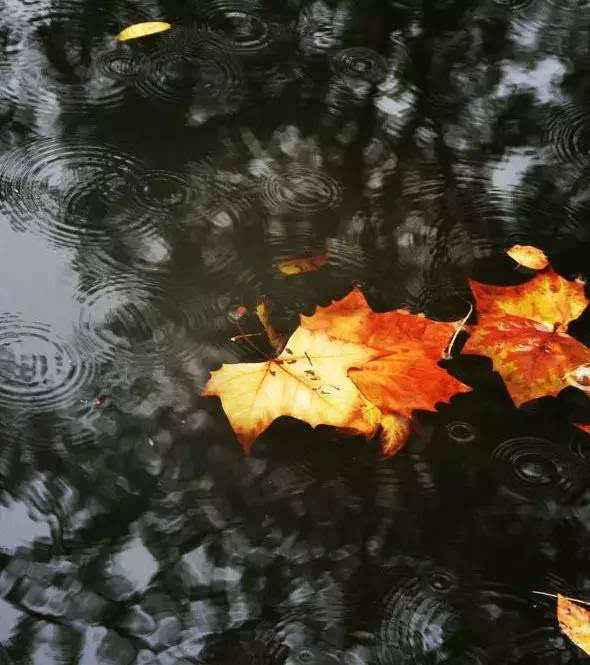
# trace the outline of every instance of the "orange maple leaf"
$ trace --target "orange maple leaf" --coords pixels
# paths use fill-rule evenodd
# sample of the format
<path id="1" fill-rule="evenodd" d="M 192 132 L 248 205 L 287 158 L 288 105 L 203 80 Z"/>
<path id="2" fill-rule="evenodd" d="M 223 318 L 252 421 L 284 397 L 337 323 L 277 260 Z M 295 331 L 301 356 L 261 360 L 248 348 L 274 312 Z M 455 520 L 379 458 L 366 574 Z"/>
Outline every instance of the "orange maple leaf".
<path id="1" fill-rule="evenodd" d="M 443 356 L 450 339 L 460 322 L 440 322 L 428 319 L 422 314 L 413 314 L 404 309 L 381 313 L 373 312 L 359 289 L 355 289 L 344 298 L 326 307 L 318 307 L 316 313 L 310 317 L 301 316 L 302 327 L 314 330 L 322 330 L 335 339 L 362 344 L 374 351 L 374 356 L 361 367 L 352 368 L 348 374 L 364 395 L 382 410 L 409 417 L 414 409 L 434 410 L 437 402 L 447 401 L 456 393 L 470 391 L 467 387 L 436 364 Z"/>
<path id="2" fill-rule="evenodd" d="M 574 643 L 587 654 L 590 655 L 590 610 L 582 607 L 563 596 L 558 593 L 557 610 L 557 617 L 561 629 L 569 638 Z"/>
<path id="3" fill-rule="evenodd" d="M 206 396 L 220 396 L 226 416 L 247 453 L 254 441 L 277 417 L 289 415 L 315 426 L 321 424 L 342 428 L 370 437 L 380 429 L 383 453 L 390 456 L 402 447 L 410 433 L 410 416 L 414 409 L 434 409 L 437 402 L 448 400 L 453 394 L 470 390 L 437 365 L 456 327 L 453 323 L 438 322 L 401 310 L 380 314 L 372 312 L 360 291 L 356 288 L 349 295 L 327 307 L 321 308 L 311 317 L 301 317 L 301 324 L 290 338 L 281 354 L 262 363 L 243 363 L 223 366 L 212 374 L 202 393 Z"/>
<path id="4" fill-rule="evenodd" d="M 515 404 L 519 405 L 526 401 L 548 395 L 556 395 L 568 385 L 581 386 L 585 368 L 590 362 L 590 349 L 566 333 L 568 324 L 583 312 L 588 302 L 582 284 L 566 280 L 548 268 L 525 284 L 514 286 L 490 286 L 475 282 L 469 282 L 475 297 L 479 319 L 478 323 L 470 328 L 470 335 L 463 352 L 488 356 L 493 359 L 494 368 L 500 373 Z"/>

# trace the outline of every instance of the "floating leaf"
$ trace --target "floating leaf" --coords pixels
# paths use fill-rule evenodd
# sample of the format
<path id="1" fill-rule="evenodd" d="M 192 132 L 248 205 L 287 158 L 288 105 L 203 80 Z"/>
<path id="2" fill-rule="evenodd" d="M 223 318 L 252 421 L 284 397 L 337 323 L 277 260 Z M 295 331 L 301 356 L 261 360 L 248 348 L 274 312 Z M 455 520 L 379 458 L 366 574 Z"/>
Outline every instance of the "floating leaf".
<path id="1" fill-rule="evenodd" d="M 327 307 L 319 307 L 312 317 L 301 317 L 303 327 L 314 330 L 322 330 L 335 339 L 362 344 L 373 350 L 375 356 L 361 367 L 352 368 L 348 374 L 362 392 L 382 410 L 397 413 L 409 417 L 414 409 L 434 410 L 436 403 L 449 400 L 452 395 L 470 390 L 438 365 L 459 322 L 440 322 L 431 320 L 420 314 L 412 314 L 405 309 L 382 313 L 373 312 L 359 289 L 354 289 L 349 295 Z"/>
<path id="2" fill-rule="evenodd" d="M 220 396 L 225 413 L 244 448 L 247 452 L 256 438 L 279 416 L 292 416 L 315 426 L 322 424 L 343 428 L 368 437 L 373 436 L 381 427 L 381 443 L 384 454 L 393 454 L 403 446 L 410 432 L 410 417 L 414 409 L 434 409 L 437 402 L 449 400 L 452 395 L 470 390 L 437 365 L 457 324 L 432 321 L 421 315 L 415 315 L 403 310 L 379 314 L 372 311 L 360 291 L 356 289 L 343 299 L 320 309 L 311 317 L 302 317 L 301 326 L 294 332 L 280 355 L 265 362 L 225 365 L 213 373 L 202 394 Z"/>
<path id="3" fill-rule="evenodd" d="M 369 436 L 375 432 L 379 424 L 381 414 L 359 391 L 347 376 L 347 371 L 350 366 L 363 364 L 373 356 L 372 352 L 363 346 L 332 340 L 325 333 L 310 331 L 300 327 L 294 332 L 280 356 L 263 363 L 226 364 L 213 373 L 202 394 L 207 396 L 218 395 L 232 427 L 245 450 L 249 451 L 254 440 L 277 418 L 285 415 L 304 420 L 314 427 L 321 424 L 348 428 Z"/>
<path id="4" fill-rule="evenodd" d="M 279 271 L 286 275 L 295 275 L 309 272 L 316 271 L 328 262 L 328 252 L 322 252 L 322 253 L 305 255 L 297 257 L 293 257 L 282 260 L 274 264 Z"/>
<path id="5" fill-rule="evenodd" d="M 548 258 L 543 251 L 532 246 L 516 244 L 506 250 L 506 253 L 519 264 L 525 267 L 536 270 L 541 270 L 547 267 L 549 264 Z"/>
<path id="6" fill-rule="evenodd" d="M 149 22 L 143 22 L 131 25 L 126 28 L 119 33 L 118 38 L 119 41 L 126 41 L 143 37 L 168 30 L 172 27 L 170 23 L 159 21 L 151 21 Z"/>
<path id="7" fill-rule="evenodd" d="M 537 275 L 527 283 L 516 286 L 490 286 L 471 281 L 471 287 L 475 296 L 479 318 L 477 325 L 470 327 L 470 337 L 464 347 L 464 352 L 488 356 L 493 360 L 494 368 L 500 373 L 515 404 L 519 405 L 526 401 L 548 395 L 556 395 L 564 388 L 582 381 L 585 368 L 590 362 L 590 349 L 566 333 L 567 325 L 582 313 L 588 303 L 581 284 L 567 281 L 549 269 Z"/>
<path id="8" fill-rule="evenodd" d="M 557 617 L 561 630 L 567 635 L 569 639 L 587 654 L 590 655 L 590 610 L 582 607 L 561 595 L 558 593 L 557 608 Z"/>
<path id="9" fill-rule="evenodd" d="M 583 284 L 577 281 L 568 281 L 550 269 L 536 275 L 526 283 L 515 286 L 493 286 L 471 281 L 470 285 L 475 297 L 478 314 L 513 315 L 526 318 L 565 331 L 569 323 L 580 316 L 589 302 L 585 297 Z"/>

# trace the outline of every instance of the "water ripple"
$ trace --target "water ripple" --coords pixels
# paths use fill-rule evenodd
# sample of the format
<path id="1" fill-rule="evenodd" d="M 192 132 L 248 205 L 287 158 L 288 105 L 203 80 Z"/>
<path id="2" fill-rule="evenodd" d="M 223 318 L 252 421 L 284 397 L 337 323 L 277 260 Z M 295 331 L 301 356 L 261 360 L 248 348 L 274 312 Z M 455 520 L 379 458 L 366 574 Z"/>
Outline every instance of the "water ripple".
<path id="1" fill-rule="evenodd" d="M 547 138 L 560 161 L 584 167 L 590 163 L 590 114 L 584 109 L 571 105 L 566 105 L 554 111 L 549 120 L 547 128 Z"/>
<path id="2" fill-rule="evenodd" d="M 237 1 L 233 0 L 210 0 L 200 8 L 208 28 L 214 31 L 212 37 L 220 46 L 234 53 L 244 55 L 257 54 L 266 51 L 272 42 L 272 38 L 269 25 L 259 14 L 263 10 L 262 3 L 256 0 Z"/>
<path id="3" fill-rule="evenodd" d="M 194 100 L 200 102 L 216 102 L 230 100 L 239 91 L 242 75 L 239 65 L 230 54 L 217 47 L 211 37 L 211 33 L 204 30 L 183 31 L 173 30 L 162 37 L 162 45 L 149 54 L 143 53 L 137 54 L 137 60 L 135 85 L 138 91 L 150 101 L 168 106 L 185 105 Z"/>
<path id="4" fill-rule="evenodd" d="M 131 81 L 135 73 L 136 62 L 129 48 L 120 46 L 113 50 L 109 50 L 102 52 L 97 55 L 97 67 L 102 74 L 117 81 Z"/>
<path id="5" fill-rule="evenodd" d="M 40 323 L 27 323 L 13 315 L 0 316 L 0 405 L 47 411 L 68 406 L 76 401 L 84 387 L 91 382 L 94 371 L 93 363 L 82 356 L 79 349 L 60 337 L 47 325 Z"/>
<path id="6" fill-rule="evenodd" d="M 36 2 L 28 3 L 11 27 L 12 32 L 10 58 L 12 75 L 0 81 L 0 97 L 22 110 L 42 115 L 60 113 L 75 114 L 88 114 L 115 109 L 124 104 L 127 85 L 125 76 L 114 76 L 109 73 L 109 62 L 114 63 L 115 58 L 106 42 L 119 32 L 121 24 L 132 23 L 149 16 L 133 3 L 119 0 L 114 11 L 96 11 L 92 17 L 92 33 L 88 33 L 87 23 L 90 17 L 82 4 L 69 0 L 61 0 L 54 3 Z"/>
<path id="7" fill-rule="evenodd" d="M 172 340 L 191 327 L 189 317 L 160 286 L 128 275 L 93 285 L 81 296 L 82 308 L 78 325 L 83 342 L 91 352 L 104 359 L 115 360 L 158 362 L 171 353 Z"/>
<path id="8" fill-rule="evenodd" d="M 331 60 L 332 67 L 335 72 L 344 76 L 374 83 L 381 81 L 387 75 L 387 63 L 384 57 L 374 50 L 364 47 L 350 47 L 337 52 Z"/>
<path id="9" fill-rule="evenodd" d="M 169 213 L 174 214 L 184 207 L 192 202 L 194 194 L 189 179 L 181 173 L 162 169 L 148 171 L 142 175 L 141 179 L 134 183 L 135 201 L 139 207 L 153 213 Z"/>
<path id="10" fill-rule="evenodd" d="M 529 497 L 534 500 L 546 495 L 554 495 L 556 491 L 561 495 L 570 496 L 582 488 L 585 481 L 585 472 L 579 463 L 579 459 L 569 451 L 548 440 L 533 436 L 523 436 L 509 439 L 494 448 L 491 455 L 495 470 L 503 487 L 523 497 Z"/>
<path id="11" fill-rule="evenodd" d="M 412 561 L 412 567 L 401 567 L 394 570 L 394 589 L 385 600 L 382 619 L 378 632 L 378 658 L 380 665 L 392 665 L 396 663 L 418 664 L 426 661 L 431 656 L 438 654 L 433 662 L 441 662 L 450 656 L 447 644 L 461 632 L 463 620 L 457 598 L 460 587 L 456 574 L 431 562 Z"/>
<path id="12" fill-rule="evenodd" d="M 109 146 L 88 143 L 82 140 L 63 142 L 51 139 L 43 139 L 30 142 L 3 155 L 0 159 L 0 196 L 8 216 L 17 228 L 37 227 L 40 233 L 56 244 L 62 246 L 74 246 L 109 242 L 113 230 L 109 228 L 114 204 L 128 193 L 130 186 L 140 178 L 141 165 L 134 157 Z M 147 220 L 130 216 L 124 230 L 141 233 L 150 231 L 144 226 Z"/>
<path id="13" fill-rule="evenodd" d="M 296 166 L 271 175 L 264 180 L 262 195 L 264 201 L 270 209 L 279 212 L 289 211 L 301 213 L 312 214 L 335 207 L 340 203 L 342 195 L 342 189 L 339 183 L 323 171 L 300 166 Z"/>

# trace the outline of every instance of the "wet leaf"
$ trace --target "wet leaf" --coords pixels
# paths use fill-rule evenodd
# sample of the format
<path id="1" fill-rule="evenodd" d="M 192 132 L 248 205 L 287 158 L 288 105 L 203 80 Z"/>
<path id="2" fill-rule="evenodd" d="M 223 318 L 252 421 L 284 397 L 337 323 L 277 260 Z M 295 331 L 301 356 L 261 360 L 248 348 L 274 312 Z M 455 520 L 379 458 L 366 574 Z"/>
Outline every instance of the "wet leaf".
<path id="1" fill-rule="evenodd" d="M 589 435 L 590 435 L 590 424 L 579 423 L 575 423 L 575 426 L 581 430 Z"/>
<path id="2" fill-rule="evenodd" d="M 582 607 L 561 595 L 558 594 L 557 609 L 557 617 L 561 630 L 567 635 L 569 639 L 587 654 L 590 655 L 590 610 Z"/>
<path id="3" fill-rule="evenodd" d="M 536 270 L 541 270 L 545 268 L 549 265 L 549 261 L 543 251 L 532 246 L 516 244 L 506 250 L 506 253 L 519 264 L 525 267 Z"/>
<path id="4" fill-rule="evenodd" d="M 588 302 L 581 284 L 568 281 L 549 269 L 524 284 L 516 286 L 492 286 L 471 282 L 479 317 L 478 323 L 470 328 L 470 337 L 464 347 L 464 353 L 489 356 L 493 361 L 494 369 L 500 373 L 512 398 L 516 405 L 543 396 L 556 395 L 568 385 L 582 387 L 586 366 L 590 361 L 590 349 L 566 333 L 567 325 L 583 312 Z"/>
<path id="5" fill-rule="evenodd" d="M 170 23 L 159 21 L 150 21 L 148 22 L 143 22 L 131 25 L 126 28 L 119 33 L 118 38 L 119 41 L 127 41 L 147 36 L 168 30 L 172 27 Z"/>
<path id="6" fill-rule="evenodd" d="M 349 295 L 327 307 L 319 307 L 312 317 L 301 317 L 303 327 L 314 330 L 323 330 L 333 338 L 361 344 L 373 350 L 374 357 L 361 367 L 352 368 L 348 374 L 362 392 L 381 409 L 387 412 L 394 412 L 409 417 L 414 409 L 434 410 L 436 403 L 450 400 L 451 395 L 471 390 L 438 365 L 451 338 L 460 322 L 439 322 L 402 310 L 380 313 L 373 312 L 359 289 L 354 289 Z"/>
<path id="7" fill-rule="evenodd" d="M 291 337 L 282 353 L 277 357 L 262 363 L 226 364 L 213 373 L 202 394 L 206 396 L 218 395 L 221 399 L 223 408 L 233 429 L 245 450 L 249 451 L 254 440 L 279 416 L 291 416 L 307 422 L 314 427 L 321 424 L 348 428 L 371 437 L 379 425 L 381 414 L 359 391 L 346 374 L 349 367 L 367 362 L 373 355 L 371 350 L 362 346 L 330 339 L 325 333 L 311 331 L 299 327 Z"/>
<path id="8" fill-rule="evenodd" d="M 455 324 L 432 321 L 421 315 L 415 315 L 403 310 L 380 314 L 372 312 L 360 290 L 356 289 L 343 299 L 318 309 L 312 317 L 301 317 L 301 326 L 294 332 L 280 355 L 265 362 L 224 365 L 212 375 L 202 394 L 220 397 L 225 412 L 244 449 L 249 451 L 254 440 L 279 416 L 292 416 L 313 425 L 330 425 L 370 437 L 380 428 L 383 454 L 392 455 L 403 446 L 410 432 L 410 417 L 414 409 L 434 409 L 437 402 L 448 400 L 453 394 L 470 390 L 437 365 L 455 329 Z"/>
<path id="9" fill-rule="evenodd" d="M 270 321 L 269 305 L 267 301 L 263 300 L 256 306 L 256 313 L 261 324 L 265 331 L 269 341 L 277 353 L 280 352 L 283 348 L 285 341 L 285 336 L 275 330 Z"/>
<path id="10" fill-rule="evenodd" d="M 277 269 L 282 273 L 286 275 L 295 275 L 309 272 L 316 271 L 328 262 L 328 252 L 322 252 L 322 253 L 306 255 L 297 257 L 293 257 L 282 260 L 274 264 Z"/>

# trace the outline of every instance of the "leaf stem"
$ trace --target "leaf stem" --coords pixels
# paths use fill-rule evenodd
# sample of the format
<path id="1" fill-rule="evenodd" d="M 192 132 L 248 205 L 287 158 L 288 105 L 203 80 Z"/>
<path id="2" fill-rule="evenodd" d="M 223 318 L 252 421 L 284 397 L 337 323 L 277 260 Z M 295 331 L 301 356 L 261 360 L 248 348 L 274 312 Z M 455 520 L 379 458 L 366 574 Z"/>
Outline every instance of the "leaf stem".
<path id="1" fill-rule="evenodd" d="M 560 594 L 564 598 L 571 601 L 581 604 L 588 605 L 590 606 L 590 601 L 586 601 L 579 599 L 567 596 Z M 545 596 L 553 598 L 557 598 L 557 595 L 551 593 L 533 590 L 531 593 Z"/>
<path id="2" fill-rule="evenodd" d="M 459 334 L 464 328 L 465 324 L 471 315 L 473 311 L 473 306 L 474 305 L 470 304 L 468 313 L 460 322 L 443 354 L 443 359 L 447 360 L 452 357 L 452 349 L 455 342 Z"/>

